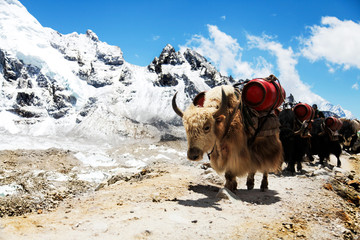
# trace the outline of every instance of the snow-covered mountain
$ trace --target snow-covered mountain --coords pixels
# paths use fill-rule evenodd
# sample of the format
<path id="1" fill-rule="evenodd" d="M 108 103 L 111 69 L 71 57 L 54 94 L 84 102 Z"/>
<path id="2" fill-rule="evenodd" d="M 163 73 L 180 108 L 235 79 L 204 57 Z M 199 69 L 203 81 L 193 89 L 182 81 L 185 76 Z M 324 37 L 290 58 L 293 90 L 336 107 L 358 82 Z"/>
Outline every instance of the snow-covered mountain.
<path id="1" fill-rule="evenodd" d="M 84 34 L 73 33 L 64 35 L 52 29 L 43 27 L 25 8 L 18 0 L 2 0 L 0 5 L 0 131 L 16 134 L 45 135 L 72 135 L 98 139 L 145 138 L 167 138 L 182 135 L 181 121 L 172 110 L 171 100 L 175 92 L 179 91 L 178 100 L 179 107 L 184 108 L 197 93 L 221 84 L 231 84 L 234 80 L 230 77 L 222 76 L 203 56 L 189 49 L 178 53 L 171 45 L 167 45 L 160 54 L 146 67 L 135 66 L 126 62 L 120 48 L 101 41 L 95 33 L 89 30 Z M 340 106 L 338 116 L 346 116 Z"/>
<path id="2" fill-rule="evenodd" d="M 351 112 L 347 110 L 345 110 L 339 105 L 334 105 L 329 103 L 325 103 L 321 105 L 320 104 L 321 109 L 325 109 L 330 112 L 340 117 L 344 117 L 352 119 L 355 118 Z"/>
<path id="3" fill-rule="evenodd" d="M 95 138 L 148 137 L 171 136 L 181 122 L 171 108 L 171 100 L 175 92 L 179 91 L 178 104 L 183 108 L 197 92 L 202 91 L 219 84 L 230 83 L 230 78 L 221 75 L 204 57 L 189 49 L 183 52 L 176 52 L 171 45 L 167 45 L 160 54 L 146 68 L 129 64 L 124 59 L 120 48 L 100 41 L 97 35 L 89 29 L 85 34 L 75 33 L 64 35 L 49 28 L 45 28 L 34 18 L 30 15 L 22 4 L 16 0 L 0 1 L 0 130 L 12 133 L 37 135 L 58 134 L 71 134 Z"/>

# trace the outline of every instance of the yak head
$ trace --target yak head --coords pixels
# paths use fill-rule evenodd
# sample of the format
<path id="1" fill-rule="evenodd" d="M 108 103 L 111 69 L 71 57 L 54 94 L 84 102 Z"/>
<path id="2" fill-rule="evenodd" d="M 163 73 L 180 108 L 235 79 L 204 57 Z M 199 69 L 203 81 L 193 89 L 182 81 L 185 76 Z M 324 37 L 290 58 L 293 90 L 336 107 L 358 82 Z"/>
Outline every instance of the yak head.
<path id="1" fill-rule="evenodd" d="M 343 119 L 345 120 L 342 120 L 342 126 L 339 130 L 338 132 L 341 138 L 340 139 L 344 146 L 348 147 L 352 145 L 357 139 L 357 130 L 356 121 L 347 119 Z"/>
<path id="2" fill-rule="evenodd" d="M 197 161 L 203 159 L 203 154 L 212 151 L 215 146 L 216 140 L 219 135 L 219 131 L 223 128 L 225 120 L 225 115 L 227 111 L 227 97 L 223 89 L 221 89 L 221 99 L 212 99 L 212 103 L 216 103 L 216 106 L 206 107 L 203 105 L 205 96 L 205 93 L 201 93 L 195 98 L 193 102 L 184 112 L 177 107 L 176 100 L 176 93 L 174 96 L 172 102 L 172 106 L 174 110 L 182 119 L 187 135 L 188 147 L 187 156 L 189 160 Z"/>

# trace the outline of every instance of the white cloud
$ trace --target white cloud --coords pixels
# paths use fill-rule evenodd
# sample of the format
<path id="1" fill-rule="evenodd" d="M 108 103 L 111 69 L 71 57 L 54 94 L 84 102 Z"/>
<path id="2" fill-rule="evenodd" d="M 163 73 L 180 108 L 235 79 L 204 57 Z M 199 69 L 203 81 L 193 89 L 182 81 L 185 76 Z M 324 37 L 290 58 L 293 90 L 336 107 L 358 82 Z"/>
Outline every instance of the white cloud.
<path id="1" fill-rule="evenodd" d="M 355 67 L 360 69 L 360 24 L 349 20 L 342 21 L 335 17 L 323 17 L 321 21 L 322 26 L 317 26 L 317 25 L 310 27 L 311 35 L 308 39 L 303 39 L 304 46 L 302 50 L 302 55 L 313 61 L 323 59 L 332 64 L 342 66 L 344 70 L 348 70 L 351 67 Z M 331 67 L 332 70 L 335 69 Z"/>
<path id="2" fill-rule="evenodd" d="M 328 71 L 331 73 L 335 73 L 335 69 L 331 64 L 327 63 L 326 64 L 327 68 L 328 66 Z"/>
<path id="3" fill-rule="evenodd" d="M 155 41 L 159 39 L 161 37 L 157 35 L 155 36 L 153 36 L 153 40 Z"/>
<path id="4" fill-rule="evenodd" d="M 291 92 L 294 96 L 295 100 L 305 102 L 311 104 L 315 103 L 319 104 L 327 102 L 323 98 L 312 92 L 309 86 L 302 82 L 296 68 L 297 62 L 298 64 L 297 55 L 293 51 L 291 47 L 285 48 L 279 43 L 274 41 L 268 36 L 264 36 L 260 37 L 251 35 L 247 35 L 248 42 L 249 46 L 253 48 L 257 48 L 269 52 L 276 57 L 276 61 L 278 70 L 280 74 L 277 76 L 287 93 L 288 96 Z"/>
<path id="5" fill-rule="evenodd" d="M 254 64 L 242 61 L 241 59 L 243 48 L 239 45 L 238 41 L 225 33 L 220 31 L 217 26 L 212 25 L 208 25 L 209 37 L 208 39 L 200 35 L 195 35 L 187 42 L 185 46 L 180 46 L 180 50 L 182 51 L 186 48 L 190 48 L 196 51 L 205 57 L 216 66 L 221 73 L 226 76 L 230 74 L 234 77 L 243 79 L 262 76 L 268 76 L 271 72 L 272 65 L 263 58 L 259 57 Z"/>
<path id="6" fill-rule="evenodd" d="M 352 89 L 359 90 L 359 84 L 357 81 L 356 83 L 352 85 Z"/>
<path id="7" fill-rule="evenodd" d="M 274 66 L 268 62 L 265 58 L 260 56 L 252 62 L 247 62 L 242 60 L 242 54 L 245 50 L 240 45 L 238 41 L 225 33 L 220 31 L 217 26 L 208 25 L 209 38 L 199 35 L 195 35 L 187 42 L 185 46 L 180 46 L 181 52 L 187 47 L 196 51 L 205 57 L 216 66 L 217 69 L 224 75 L 231 73 L 234 78 L 251 79 L 257 77 L 265 77 L 274 73 Z M 246 48 L 256 48 L 268 52 L 276 57 L 276 66 L 280 74 L 277 76 L 286 91 L 288 96 L 291 92 L 297 101 L 302 101 L 311 104 L 316 103 L 320 105 L 327 103 L 327 101 L 312 92 L 309 86 L 302 82 L 296 68 L 298 55 L 293 52 L 292 48 L 285 48 L 279 43 L 274 41 L 268 36 L 257 37 L 257 36 L 247 35 L 248 45 Z"/>
<path id="8" fill-rule="evenodd" d="M 226 16 L 224 15 L 225 16 L 221 16 L 222 21 L 223 20 L 226 20 Z"/>

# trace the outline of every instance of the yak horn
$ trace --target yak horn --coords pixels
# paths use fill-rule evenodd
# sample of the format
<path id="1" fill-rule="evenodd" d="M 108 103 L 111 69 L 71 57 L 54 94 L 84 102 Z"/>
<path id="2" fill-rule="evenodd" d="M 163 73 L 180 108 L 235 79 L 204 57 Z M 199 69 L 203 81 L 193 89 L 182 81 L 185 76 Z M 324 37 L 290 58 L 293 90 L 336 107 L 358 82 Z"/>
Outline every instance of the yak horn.
<path id="1" fill-rule="evenodd" d="M 223 89 L 223 88 L 221 89 L 222 93 L 221 104 L 219 108 L 213 115 L 214 118 L 216 118 L 220 116 L 221 115 L 226 113 L 227 103 L 227 97 Z"/>
<path id="2" fill-rule="evenodd" d="M 176 100 L 177 92 L 176 92 L 172 100 L 172 107 L 176 114 L 180 116 L 182 119 L 183 115 L 183 111 L 181 111 L 178 107 L 176 103 Z"/>
<path id="3" fill-rule="evenodd" d="M 306 128 L 307 127 L 307 123 L 305 119 L 302 123 L 302 124 L 299 130 L 295 131 L 294 134 L 295 135 L 303 134 L 303 132 Z"/>

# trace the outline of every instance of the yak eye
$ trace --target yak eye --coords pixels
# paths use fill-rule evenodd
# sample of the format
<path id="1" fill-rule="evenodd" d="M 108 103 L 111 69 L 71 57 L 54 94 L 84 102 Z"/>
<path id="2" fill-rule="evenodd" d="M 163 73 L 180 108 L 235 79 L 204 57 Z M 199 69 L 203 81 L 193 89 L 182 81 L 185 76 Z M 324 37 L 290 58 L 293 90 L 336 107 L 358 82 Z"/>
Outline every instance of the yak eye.
<path id="1" fill-rule="evenodd" d="M 205 125 L 204 128 L 204 132 L 207 133 L 210 131 L 210 125 Z"/>

